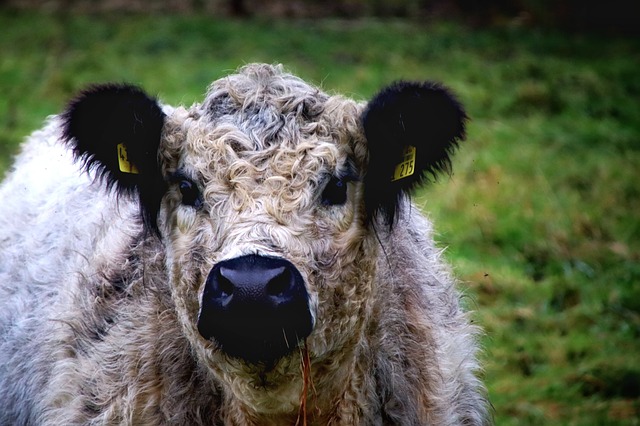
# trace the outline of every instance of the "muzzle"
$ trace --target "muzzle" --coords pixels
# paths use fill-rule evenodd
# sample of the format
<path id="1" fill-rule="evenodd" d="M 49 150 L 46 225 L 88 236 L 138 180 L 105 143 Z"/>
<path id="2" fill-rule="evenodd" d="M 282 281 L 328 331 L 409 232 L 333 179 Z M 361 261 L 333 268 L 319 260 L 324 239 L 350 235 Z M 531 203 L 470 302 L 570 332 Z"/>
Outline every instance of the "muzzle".
<path id="1" fill-rule="evenodd" d="M 197 327 L 200 334 L 206 339 L 216 341 L 224 352 L 230 356 L 239 358 L 249 363 L 256 364 L 274 365 L 276 361 L 297 349 L 300 343 L 311 333 L 313 322 L 308 302 L 309 297 L 302 276 L 292 263 L 284 259 L 252 255 L 249 255 L 219 262 L 212 268 L 205 285 Z"/>

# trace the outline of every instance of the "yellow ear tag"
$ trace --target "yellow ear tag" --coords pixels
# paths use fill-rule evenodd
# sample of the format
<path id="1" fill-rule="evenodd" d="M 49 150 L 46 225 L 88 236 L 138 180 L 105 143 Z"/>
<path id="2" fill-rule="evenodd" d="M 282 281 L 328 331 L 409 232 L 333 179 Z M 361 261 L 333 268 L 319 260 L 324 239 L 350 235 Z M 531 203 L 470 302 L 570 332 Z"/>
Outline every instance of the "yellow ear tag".
<path id="1" fill-rule="evenodd" d="M 119 170 L 124 173 L 139 174 L 139 171 L 135 165 L 129 161 L 128 156 L 127 147 L 121 143 L 117 145 L 117 150 L 119 166 Z"/>
<path id="2" fill-rule="evenodd" d="M 414 174 L 415 170 L 416 154 L 416 148 L 413 146 L 407 146 L 403 152 L 403 158 L 402 162 L 398 164 L 395 168 L 394 173 L 392 178 L 392 182 L 405 178 Z"/>

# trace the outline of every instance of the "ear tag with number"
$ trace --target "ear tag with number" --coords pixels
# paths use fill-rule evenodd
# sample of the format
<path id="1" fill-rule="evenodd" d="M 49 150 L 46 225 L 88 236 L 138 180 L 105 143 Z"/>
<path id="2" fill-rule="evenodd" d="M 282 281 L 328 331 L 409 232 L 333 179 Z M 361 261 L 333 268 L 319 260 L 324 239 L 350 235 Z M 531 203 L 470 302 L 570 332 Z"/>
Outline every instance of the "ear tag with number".
<path id="1" fill-rule="evenodd" d="M 391 182 L 396 181 L 410 176 L 414 174 L 415 170 L 416 156 L 416 148 L 413 146 L 407 146 L 403 152 L 403 157 L 402 162 L 398 164 L 395 168 Z"/>
<path id="2" fill-rule="evenodd" d="M 121 143 L 117 145 L 118 162 L 119 164 L 119 170 L 124 173 L 135 174 L 139 174 L 139 171 L 135 165 L 129 161 L 128 156 L 127 147 Z"/>

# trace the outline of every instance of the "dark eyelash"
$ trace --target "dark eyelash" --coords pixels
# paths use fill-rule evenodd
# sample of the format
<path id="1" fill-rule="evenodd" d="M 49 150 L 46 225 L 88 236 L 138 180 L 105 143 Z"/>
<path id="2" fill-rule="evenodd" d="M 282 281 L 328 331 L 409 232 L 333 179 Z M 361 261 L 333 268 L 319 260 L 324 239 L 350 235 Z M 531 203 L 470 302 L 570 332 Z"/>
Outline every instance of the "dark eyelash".
<path id="1" fill-rule="evenodd" d="M 355 172 L 355 168 L 349 161 L 343 171 L 336 176 L 331 176 L 324 188 L 321 197 L 321 203 L 326 206 L 343 205 L 346 203 L 347 197 L 348 182 L 357 181 L 358 178 Z"/>
<path id="2" fill-rule="evenodd" d="M 202 203 L 202 198 L 197 184 L 183 173 L 179 171 L 170 176 L 170 182 L 177 184 L 182 197 L 182 204 L 185 205 L 197 208 L 201 207 Z"/>
<path id="3" fill-rule="evenodd" d="M 180 182 L 179 187 L 180 191 L 182 195 L 182 203 L 185 205 L 192 206 L 198 209 L 202 204 L 202 199 L 199 191 L 196 184 L 190 181 L 185 179 Z"/>
<path id="4" fill-rule="evenodd" d="M 326 185 L 323 190 L 321 198 L 321 203 L 326 206 L 338 205 L 342 205 L 346 202 L 347 196 L 347 182 L 344 180 L 333 176 Z"/>

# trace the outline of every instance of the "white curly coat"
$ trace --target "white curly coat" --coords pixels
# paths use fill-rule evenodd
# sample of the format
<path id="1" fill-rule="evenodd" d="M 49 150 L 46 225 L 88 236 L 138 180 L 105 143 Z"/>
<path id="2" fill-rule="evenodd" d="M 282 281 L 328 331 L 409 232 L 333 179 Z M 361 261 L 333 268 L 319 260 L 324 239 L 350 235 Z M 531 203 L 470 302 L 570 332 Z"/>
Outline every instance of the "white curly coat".
<path id="1" fill-rule="evenodd" d="M 127 197 L 118 197 L 76 163 L 70 151 L 61 141 L 60 117 L 53 117 L 27 140 L 0 189 L 0 349 L 0 424 L 102 425 L 321 424 L 430 424 L 434 425 L 481 424 L 487 423 L 486 400 L 477 374 L 477 331 L 460 307 L 454 279 L 433 242 L 431 223 L 406 201 L 397 223 L 391 230 L 383 223 L 364 225 L 361 182 L 351 181 L 344 206 L 320 206 L 317 195 L 327 175 L 345 167 L 349 157 L 360 166 L 366 162 L 366 145 L 358 119 L 364 105 L 339 96 L 329 96 L 275 67 L 252 65 L 213 84 L 203 102 L 187 109 L 167 107 L 160 154 L 166 174 L 179 170 L 201 183 L 206 208 L 202 211 L 180 204 L 177 188 L 169 187 L 159 214 L 160 238 L 144 231 L 137 203 Z M 305 278 L 315 327 L 304 344 L 310 360 L 309 385 L 305 388 L 302 368 L 303 348 L 282 359 L 269 372 L 230 357 L 197 333 L 196 324 L 204 277 L 217 261 L 251 253 L 289 258 Z M 315 108 L 322 103 L 321 118 L 305 127 L 286 113 Z M 243 114 L 229 114 L 228 101 L 244 104 Z M 276 106 L 267 113 L 252 107 L 266 102 Z"/>

